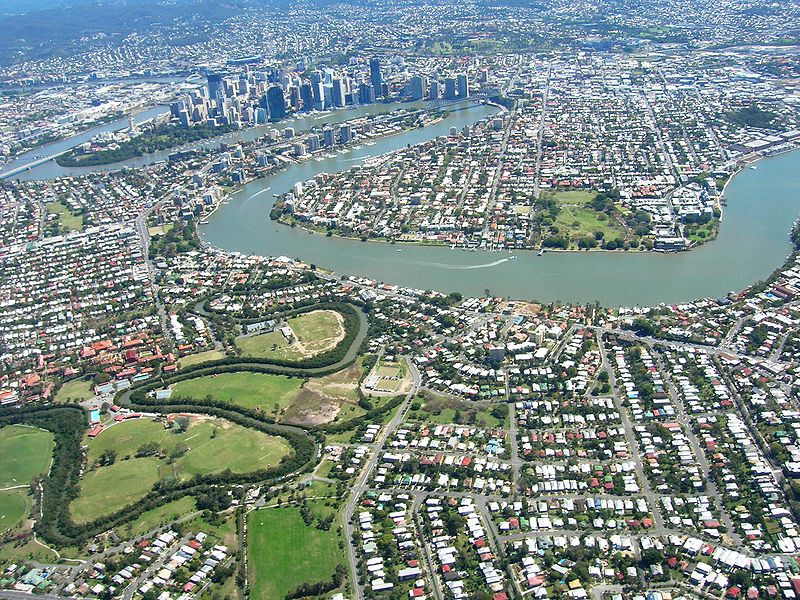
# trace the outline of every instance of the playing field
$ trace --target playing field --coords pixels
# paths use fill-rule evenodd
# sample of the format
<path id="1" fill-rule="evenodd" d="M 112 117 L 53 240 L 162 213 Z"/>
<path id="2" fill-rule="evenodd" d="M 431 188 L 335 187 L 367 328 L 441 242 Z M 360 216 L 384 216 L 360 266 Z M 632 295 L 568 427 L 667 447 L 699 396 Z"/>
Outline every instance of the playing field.
<path id="1" fill-rule="evenodd" d="M 78 378 L 64 383 L 57 393 L 55 399 L 58 402 L 67 402 L 65 401 L 79 402 L 93 398 L 95 395 L 92 389 L 92 382 Z"/>
<path id="2" fill-rule="evenodd" d="M 70 231 L 80 230 L 83 226 L 83 216 L 79 214 L 76 215 L 71 212 L 68 207 L 58 202 L 46 203 L 46 209 L 49 214 L 57 214 L 59 217 L 59 221 L 64 228 Z"/>
<path id="3" fill-rule="evenodd" d="M 589 207 L 569 206 L 562 206 L 555 223 L 562 233 L 568 233 L 575 239 L 585 236 L 593 236 L 596 231 L 602 231 L 605 239 L 609 240 L 617 238 L 624 238 L 625 232 L 616 220 L 596 211 Z"/>
<path id="4" fill-rule="evenodd" d="M 80 523 L 92 520 L 120 509 L 145 495 L 159 479 L 159 462 L 153 458 L 135 458 L 87 472 L 80 481 L 80 495 L 69 505 L 74 521 Z"/>
<path id="5" fill-rule="evenodd" d="M 209 395 L 215 399 L 229 402 L 247 408 L 259 408 L 269 414 L 274 414 L 276 403 L 279 410 L 291 404 L 300 388 L 303 380 L 284 376 L 247 372 L 237 372 L 235 373 L 222 373 L 215 376 L 207 376 L 182 381 L 172 386 L 174 397 L 184 397 L 202 399 Z"/>
<path id="6" fill-rule="evenodd" d="M 288 592 L 305 582 L 313 583 L 331 578 L 338 564 L 345 564 L 343 553 L 338 546 L 338 534 L 334 527 L 329 531 L 318 530 L 314 524 L 307 526 L 301 518 L 299 508 L 288 507 L 256 510 L 248 517 L 248 549 L 250 577 L 252 584 L 252 598 L 260 600 L 272 600 L 285 597 Z"/>
<path id="7" fill-rule="evenodd" d="M 287 442 L 279 437 L 271 436 L 218 419 L 195 418 L 187 431 L 180 433 L 165 429 L 161 423 L 147 419 L 130 420 L 113 425 L 93 439 L 87 439 L 89 465 L 96 465 L 103 452 L 112 448 L 116 453 L 116 460 L 113 465 L 99 466 L 85 474 L 80 483 L 82 492 L 70 506 L 75 522 L 86 521 L 121 508 L 146 494 L 159 479 L 173 479 L 186 480 L 197 474 L 215 473 L 228 469 L 237 473 L 244 473 L 275 465 L 292 450 Z M 160 456 L 134 458 L 138 448 L 152 442 L 160 447 Z"/>
<path id="8" fill-rule="evenodd" d="M 555 200 L 560 204 L 587 204 L 593 201 L 596 194 L 596 192 L 577 190 L 571 190 L 567 191 L 561 191 L 555 192 Z"/>
<path id="9" fill-rule="evenodd" d="M 32 503 L 31 499 L 26 494 L 28 490 L 17 490 L 13 491 L 0 492 L 0 531 L 4 531 L 16 528 L 22 524 L 30 511 Z"/>
<path id="10" fill-rule="evenodd" d="M 287 323 L 293 333 L 293 338 L 291 342 L 279 331 L 263 334 L 243 337 L 236 339 L 236 345 L 241 349 L 244 356 L 290 360 L 296 360 L 312 357 L 332 349 L 344 338 L 343 318 L 337 312 L 330 310 L 315 310 L 289 319 Z"/>
<path id="11" fill-rule="evenodd" d="M 179 359 L 178 364 L 180 368 L 185 368 L 197 364 L 199 364 L 210 361 L 223 359 L 225 355 L 221 350 L 209 350 L 204 352 L 188 355 Z"/>
<path id="12" fill-rule="evenodd" d="M 52 434 L 48 432 L 23 426 L 13 425 L 0 429 L 0 488 L 4 488 L 27 484 L 36 476 L 47 472 L 50 462 L 54 443 Z"/>

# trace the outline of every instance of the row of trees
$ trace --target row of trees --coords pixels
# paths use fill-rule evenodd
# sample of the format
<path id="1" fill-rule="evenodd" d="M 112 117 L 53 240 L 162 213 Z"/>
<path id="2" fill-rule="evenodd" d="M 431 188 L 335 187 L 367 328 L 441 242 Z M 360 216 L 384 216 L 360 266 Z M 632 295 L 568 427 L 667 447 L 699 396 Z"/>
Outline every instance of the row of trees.
<path id="1" fill-rule="evenodd" d="M 187 495 L 208 499 L 209 506 L 225 506 L 222 490 L 233 485 L 279 480 L 310 467 L 316 459 L 316 443 L 310 435 L 298 429 L 274 425 L 266 422 L 260 417 L 247 416 L 231 410 L 223 410 L 215 407 L 194 405 L 172 405 L 161 407 L 167 412 L 198 412 L 224 418 L 240 425 L 283 437 L 293 449 L 292 454 L 283 458 L 277 466 L 244 474 L 235 474 L 228 470 L 214 474 L 198 475 L 185 482 L 158 482 L 142 499 L 115 512 L 99 517 L 93 521 L 80 524 L 73 523 L 68 506 L 79 494 L 79 472 L 82 461 L 81 444 L 85 426 L 85 416 L 81 408 L 76 406 L 51 407 L 33 406 L 11 411 L 0 411 L 0 424 L 28 423 L 51 431 L 56 439 L 52 467 L 49 475 L 43 479 L 42 519 L 36 525 L 36 532 L 49 542 L 57 546 L 77 545 L 104 531 L 139 517 L 143 513 Z"/>

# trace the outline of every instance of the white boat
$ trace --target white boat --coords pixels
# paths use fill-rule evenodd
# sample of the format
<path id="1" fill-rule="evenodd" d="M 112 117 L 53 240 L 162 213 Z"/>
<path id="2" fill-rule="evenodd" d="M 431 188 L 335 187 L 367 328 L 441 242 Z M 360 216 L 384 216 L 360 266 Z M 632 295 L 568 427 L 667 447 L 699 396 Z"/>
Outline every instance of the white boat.
<path id="1" fill-rule="evenodd" d="M 757 167 L 755 165 L 751 165 L 749 168 L 753 170 L 757 170 Z"/>
<path id="2" fill-rule="evenodd" d="M 545 250 L 544 249 L 540 249 L 538 253 L 538 256 L 542 256 L 545 252 Z"/>

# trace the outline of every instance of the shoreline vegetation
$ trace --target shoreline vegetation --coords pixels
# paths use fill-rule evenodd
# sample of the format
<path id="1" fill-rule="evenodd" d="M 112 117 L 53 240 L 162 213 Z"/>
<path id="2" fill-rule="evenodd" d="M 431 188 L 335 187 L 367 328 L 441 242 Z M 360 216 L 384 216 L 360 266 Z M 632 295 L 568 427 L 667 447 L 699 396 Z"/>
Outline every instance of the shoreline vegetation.
<path id="1" fill-rule="evenodd" d="M 269 212 L 270 219 L 288 227 L 298 227 L 310 234 L 346 240 L 388 244 L 393 245 L 428 247 L 446 247 L 450 245 L 445 242 L 402 240 L 395 240 L 377 237 L 368 237 L 343 234 L 335 228 L 331 229 L 310 226 L 300 220 L 289 217 L 283 213 L 280 199 L 276 198 Z M 719 193 L 718 200 L 719 214 L 706 224 L 712 227 L 713 234 L 702 240 L 695 241 L 681 252 L 689 252 L 717 239 L 724 216 L 724 209 L 727 189 L 736 176 L 749 167 L 762 160 L 795 151 L 800 151 L 800 145 L 767 155 L 744 156 L 737 164 L 736 168 L 728 175 Z M 547 247 L 543 248 L 544 252 L 575 253 L 595 252 L 632 253 L 654 253 L 661 254 L 665 252 L 649 248 L 640 247 L 636 248 L 619 248 L 611 249 L 599 247 L 589 248 L 569 248 Z M 268 176 L 251 179 L 231 189 L 229 194 L 219 202 L 212 213 L 224 203 L 228 201 L 248 184 L 267 179 Z M 494 250 L 494 252 L 506 252 L 515 253 L 536 252 L 541 250 L 541 246 L 530 246 L 530 247 Z M 457 247 L 458 250 L 471 251 L 469 247 Z M 486 251 L 489 249 L 476 249 L 480 251 Z"/>
<path id="2" fill-rule="evenodd" d="M 110 148 L 87 153 L 75 148 L 55 159 L 56 163 L 60 166 L 69 168 L 108 165 L 197 142 L 203 141 L 227 134 L 238 130 L 237 126 L 231 125 L 215 126 L 203 124 L 186 128 L 168 124 L 161 124 L 152 126 L 137 136 L 118 144 L 116 148 Z"/>
<path id="3" fill-rule="evenodd" d="M 239 127 L 235 125 L 213 126 L 202 124 L 186 128 L 170 123 L 155 124 L 151 122 L 142 126 L 147 129 L 138 136 L 117 144 L 117 148 L 100 150 L 93 152 L 82 152 L 78 146 L 52 159 L 61 167 L 74 168 L 111 165 L 166 150 L 178 150 L 186 145 L 215 139 L 237 131 L 247 131 L 281 123 L 290 123 L 293 117 L 301 113 L 294 113 L 275 123 L 261 124 L 245 127 Z M 350 106 L 336 110 L 345 112 L 356 107 Z M 440 121 L 444 116 L 425 124 L 428 126 Z M 120 118 L 131 112 L 117 114 L 117 118 Z M 489 102 L 493 106 L 503 109 L 501 105 Z M 431 109 L 433 113 L 440 112 L 440 109 Z M 386 136 L 381 135 L 371 139 L 380 139 Z M 395 135 L 403 131 L 385 134 Z M 421 111 L 428 112 L 428 108 Z"/>
<path id="4" fill-rule="evenodd" d="M 595 252 L 628 252 L 632 253 L 663 252 L 653 249 L 653 236 L 649 234 L 639 235 L 629 233 L 634 229 L 632 223 L 627 223 L 623 226 L 616 223 L 611 226 L 619 226 L 626 237 L 618 237 L 613 240 L 604 240 L 605 236 L 589 227 L 582 227 L 577 231 L 583 235 L 579 237 L 566 238 L 554 235 L 544 239 L 540 238 L 538 243 L 520 247 L 482 248 L 466 246 L 453 246 L 447 241 L 395 239 L 380 237 L 349 235 L 336 228 L 315 227 L 284 212 L 281 200 L 276 200 L 270 212 L 270 219 L 286 226 L 299 228 L 311 234 L 348 240 L 396 245 L 430 247 L 450 247 L 457 250 L 467 251 L 514 252 L 563 252 L 572 253 Z M 719 215 L 703 223 L 688 223 L 683 225 L 708 225 L 714 234 L 692 242 L 684 251 L 689 251 L 716 239 L 722 218 L 722 206 L 718 206 Z M 622 218 L 629 215 L 621 215 L 618 207 L 614 205 L 615 214 L 607 219 Z M 600 195 L 604 194 L 595 190 L 580 190 L 581 193 Z M 564 190 L 555 193 L 574 193 L 576 190 Z M 593 214 L 606 214 L 600 211 L 591 210 Z M 607 243 L 613 241 L 613 248 Z M 567 202 L 563 206 L 571 207 Z"/>

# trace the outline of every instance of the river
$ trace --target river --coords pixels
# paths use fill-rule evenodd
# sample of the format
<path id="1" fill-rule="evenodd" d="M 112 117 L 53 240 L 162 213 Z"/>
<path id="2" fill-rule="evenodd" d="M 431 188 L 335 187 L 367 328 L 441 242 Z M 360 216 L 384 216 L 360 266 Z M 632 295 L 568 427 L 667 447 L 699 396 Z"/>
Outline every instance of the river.
<path id="1" fill-rule="evenodd" d="M 324 237 L 271 222 L 268 215 L 276 194 L 287 192 L 296 181 L 305 181 L 322 172 L 338 172 L 359 164 L 363 159 L 446 134 L 452 125 L 459 128 L 494 113 L 493 107 L 475 106 L 449 114 L 447 119 L 434 125 L 383 139 L 377 143 L 327 159 L 294 164 L 275 175 L 248 184 L 199 228 L 204 241 L 223 249 L 250 254 L 295 257 L 341 273 L 362 276 L 408 287 L 480 295 L 488 288 L 492 294 L 520 299 L 581 303 L 597 301 L 606 306 L 629 306 L 684 302 L 703 297 L 718 297 L 744 288 L 768 276 L 791 251 L 787 234 L 800 209 L 800 150 L 760 161 L 756 170 L 745 169 L 727 186 L 727 202 L 718 238 L 690 252 L 672 254 L 628 252 L 550 252 L 541 257 L 531 251 L 515 251 L 516 260 L 508 253 L 456 250 L 445 248 L 369 242 Z"/>
<path id="2" fill-rule="evenodd" d="M 307 131 L 314 127 L 320 127 L 339 123 L 364 116 L 382 114 L 403 108 L 409 110 L 426 107 L 424 102 L 374 104 L 322 113 L 311 113 L 282 121 L 279 123 L 247 128 L 221 136 L 188 144 L 179 148 L 173 148 L 107 165 L 80 167 L 62 167 L 54 161 L 49 161 L 11 177 L 20 180 L 43 180 L 69 176 L 77 176 L 102 171 L 107 171 L 125 168 L 139 168 L 159 162 L 167 160 L 169 155 L 180 149 L 208 149 L 217 148 L 221 142 L 234 143 L 238 141 L 249 142 L 263 136 L 271 129 L 283 130 L 292 126 L 297 132 Z M 128 126 L 128 119 L 124 118 L 105 125 L 96 127 L 62 141 L 43 146 L 22 155 L 0 170 L 0 180 L 4 173 L 30 162 L 37 156 L 48 156 L 74 147 L 90 139 L 101 132 L 120 130 Z M 169 111 L 168 107 L 157 107 L 135 115 L 137 123 Z"/>
<path id="3" fill-rule="evenodd" d="M 209 224 L 199 226 L 204 241 L 229 251 L 296 257 L 345 274 L 358 275 L 408 287 L 482 295 L 487 288 L 494 294 L 521 299 L 583 303 L 598 301 L 607 306 L 675 303 L 702 297 L 717 297 L 741 289 L 771 274 L 791 250 L 787 234 L 800 209 L 800 150 L 760 161 L 756 170 L 747 169 L 736 175 L 726 191 L 728 201 L 718 239 L 692 251 L 675 254 L 606 252 L 548 253 L 540 257 L 530 251 L 515 251 L 514 260 L 509 253 L 475 252 L 445 248 L 354 241 L 314 235 L 269 221 L 269 211 L 277 194 L 289 191 L 296 181 L 305 181 L 322 172 L 334 173 L 353 167 L 368 158 L 446 134 L 452 125 L 458 128 L 494 114 L 495 107 L 474 105 L 450 113 L 445 120 L 430 126 L 383 138 L 371 146 L 357 146 L 332 158 L 295 164 L 274 175 L 247 185 L 211 217 Z M 196 147 L 216 147 L 221 141 L 252 140 L 264 134 L 267 129 L 293 127 L 298 131 L 401 108 L 416 108 L 418 104 L 378 104 L 328 113 L 307 115 L 275 125 L 248 129 L 192 145 Z M 171 150 L 101 167 L 64 168 L 51 161 L 18 175 L 22 179 L 44 179 L 126 167 L 138 167 L 166 159 Z M 99 133 L 128 126 L 125 118 L 27 153 L 2 170 L 12 170 L 14 165 L 71 148 Z M 165 112 L 166 107 L 156 107 L 135 115 L 137 123 Z"/>

